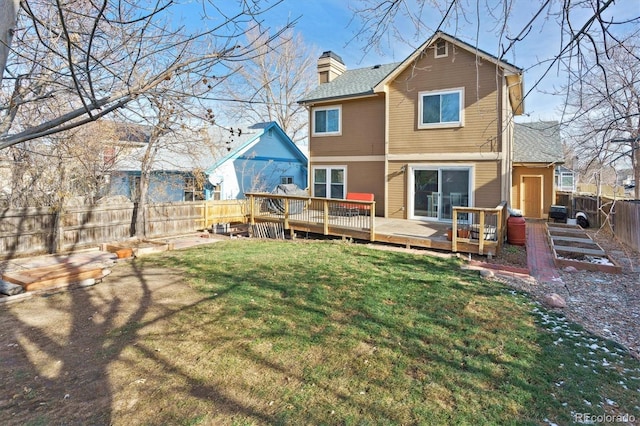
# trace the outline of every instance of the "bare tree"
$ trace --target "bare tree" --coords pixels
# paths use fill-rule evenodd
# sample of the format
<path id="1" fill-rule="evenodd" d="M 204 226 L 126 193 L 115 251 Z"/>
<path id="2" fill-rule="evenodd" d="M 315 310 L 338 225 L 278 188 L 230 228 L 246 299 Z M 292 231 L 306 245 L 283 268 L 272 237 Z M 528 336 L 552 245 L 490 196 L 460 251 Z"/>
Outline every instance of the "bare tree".
<path id="1" fill-rule="evenodd" d="M 212 23 L 212 27 L 188 33 L 185 29 L 172 26 L 171 19 L 176 2 L 169 0 L 147 3 L 112 1 L 91 2 L 84 0 L 52 3 L 44 0 L 23 0 L 15 23 L 10 19 L 0 20 L 0 34 L 13 34 L 4 75 L 0 83 L 0 149 L 33 139 L 48 136 L 95 120 L 123 107 L 135 99 L 162 86 L 168 81 L 187 75 L 198 75 L 201 79 L 225 75 L 236 61 L 242 61 L 252 54 L 252 49 L 243 49 L 241 41 L 248 21 L 261 28 L 260 16 L 281 1 L 264 4 L 259 1 L 238 1 L 233 9 L 228 2 L 223 10 L 212 2 L 202 1 L 203 21 Z M 0 11 L 7 6 L 7 0 L 0 0 Z M 277 34 L 263 41 L 268 44 Z"/>
<path id="2" fill-rule="evenodd" d="M 533 16 L 523 25 L 515 26 L 513 17 L 517 10 L 513 0 L 489 0 L 477 3 L 472 8 L 467 2 L 439 0 L 356 0 L 352 6 L 358 26 L 355 38 L 365 41 L 365 53 L 371 49 L 384 47 L 385 43 L 405 42 L 411 45 L 423 42 L 425 37 L 440 30 L 455 34 L 462 31 L 468 36 L 471 28 L 475 30 L 475 44 L 480 42 L 480 28 L 490 28 L 496 35 L 498 43 L 493 54 L 500 59 L 510 59 L 515 53 L 516 48 L 526 39 L 533 39 L 547 26 L 557 26 L 557 38 L 560 42 L 560 49 L 547 58 L 538 58 L 538 65 L 544 68 L 539 79 L 527 84 L 528 89 L 525 98 L 554 70 L 562 72 L 568 70 L 579 79 L 581 71 L 588 71 L 589 68 L 580 68 L 578 64 L 584 64 L 584 54 L 591 50 L 597 51 L 600 57 L 610 46 L 621 43 L 622 35 L 631 28 L 637 28 L 640 21 L 640 10 L 631 8 L 624 12 L 631 17 L 619 20 L 608 17 L 614 4 L 614 0 L 586 0 L 581 2 L 541 0 L 535 2 Z M 427 22 L 435 22 L 438 24 L 429 26 Z M 428 19 L 435 15 L 436 20 Z"/>
<path id="3" fill-rule="evenodd" d="M 202 174 L 198 171 L 212 164 L 202 164 L 204 158 L 214 159 L 220 149 L 209 135 L 207 128 L 216 122 L 212 107 L 207 107 L 209 99 L 225 79 L 213 76 L 205 77 L 192 73 L 168 80 L 160 86 L 148 91 L 137 99 L 127 105 L 119 116 L 123 122 L 130 122 L 147 129 L 147 137 L 142 148 L 135 153 L 129 153 L 127 157 L 140 171 L 139 186 L 134 194 L 133 200 L 137 205 L 137 215 L 135 219 L 135 236 L 144 237 L 147 228 L 145 212 L 150 199 L 150 184 L 152 180 L 152 174 L 166 167 L 171 171 L 180 171 L 194 179 L 194 186 L 201 186 Z M 163 164 L 159 165 L 160 159 Z"/>
<path id="4" fill-rule="evenodd" d="M 636 184 L 635 191 L 635 198 L 640 199 L 640 135 L 640 58 L 640 47 L 636 33 L 618 43 L 583 52 L 582 61 L 575 66 L 576 71 L 569 73 L 569 84 L 566 88 L 567 96 L 566 120 L 569 124 L 569 132 L 576 151 L 581 153 L 579 160 L 582 168 L 587 169 L 595 164 L 606 166 L 629 163 L 633 170 Z"/>
<path id="5" fill-rule="evenodd" d="M 19 5 L 19 0 L 0 0 L 0 80 L 1 82 L 9 53 L 9 50 L 15 30 L 15 23 Z"/>
<path id="6" fill-rule="evenodd" d="M 307 139 L 307 115 L 304 107 L 296 103 L 315 86 L 315 62 L 317 55 L 315 50 L 306 45 L 301 35 L 289 30 L 278 33 L 274 43 L 267 43 L 270 36 L 253 25 L 246 33 L 247 44 L 253 52 L 252 57 L 238 66 L 234 73 L 227 81 L 226 85 L 231 101 L 226 109 L 229 120 L 246 124 L 253 124 L 247 121 L 259 122 L 276 121 L 296 144 Z"/>
<path id="7" fill-rule="evenodd" d="M 4 149 L 0 155 L 9 173 L 4 180 L 9 183 L 2 193 L 2 203 L 8 207 L 48 206 L 56 209 L 66 200 L 73 198 L 80 198 L 89 204 L 99 197 L 104 187 L 104 176 L 108 174 L 113 162 L 105 161 L 104 152 L 107 140 L 114 138 L 111 129 L 99 122 L 59 134 L 45 143 L 30 141 Z M 113 159 L 119 154 L 115 148 L 110 154 Z"/>
<path id="8" fill-rule="evenodd" d="M 639 146 L 639 106 L 638 102 L 640 54 L 637 44 L 639 34 L 640 8 L 619 10 L 626 18 L 621 19 L 613 15 L 614 0 L 559 1 L 541 0 L 535 5 L 532 17 L 525 24 L 518 27 L 513 25 L 514 4 L 513 0 L 489 0 L 471 7 L 466 2 L 438 0 L 357 0 L 353 9 L 359 27 L 355 37 L 366 41 L 365 53 L 390 41 L 411 43 L 439 30 L 457 33 L 463 30 L 468 36 L 470 27 L 476 29 L 475 40 L 479 42 L 481 28 L 491 28 L 499 40 L 494 55 L 501 59 L 509 58 L 523 41 L 535 37 L 545 26 L 557 24 L 557 37 L 561 47 L 548 58 L 538 58 L 536 66 L 543 66 L 542 74 L 534 81 L 527 84 L 526 99 L 553 70 L 567 76 L 567 83 L 562 92 L 555 94 L 565 96 L 566 106 L 562 119 L 563 124 L 569 126 L 580 151 L 590 156 L 583 164 L 599 161 L 606 163 L 626 156 L 632 164 L 637 185 L 639 176 L 640 151 Z M 428 20 L 435 12 L 438 20 Z M 425 22 L 438 22 L 430 28 Z M 636 199 L 640 194 L 636 184 Z"/>

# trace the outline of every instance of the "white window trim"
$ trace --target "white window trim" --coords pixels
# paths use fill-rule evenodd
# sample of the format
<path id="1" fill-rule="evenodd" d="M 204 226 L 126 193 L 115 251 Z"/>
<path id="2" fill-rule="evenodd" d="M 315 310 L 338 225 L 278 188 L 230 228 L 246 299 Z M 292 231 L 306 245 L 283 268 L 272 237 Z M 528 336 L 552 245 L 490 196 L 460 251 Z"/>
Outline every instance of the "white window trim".
<path id="1" fill-rule="evenodd" d="M 440 58 L 447 57 L 448 55 L 448 45 L 450 44 L 445 41 L 447 40 L 439 40 L 435 43 L 434 50 L 434 58 Z M 442 42 L 445 46 L 445 53 L 441 55 L 438 54 L 438 44 Z"/>
<path id="2" fill-rule="evenodd" d="M 557 188 L 561 191 L 575 191 L 575 174 L 572 172 L 560 172 L 558 176 L 558 180 Z M 572 181 L 572 185 L 570 186 L 566 186 L 562 183 L 564 182 L 564 177 L 571 177 Z"/>
<path id="3" fill-rule="evenodd" d="M 464 127 L 465 96 L 464 87 L 454 88 L 444 90 L 430 91 L 422 91 L 418 93 L 418 129 L 448 128 Z M 437 95 L 450 94 L 453 93 L 459 93 L 460 101 L 459 122 L 429 123 L 426 124 L 422 122 L 423 112 L 423 97 Z"/>
<path id="4" fill-rule="evenodd" d="M 343 196 L 346 197 L 347 191 L 347 165 L 318 165 L 312 167 L 311 176 L 311 188 L 313 197 L 318 197 L 315 193 L 315 169 L 326 169 L 328 173 L 327 174 L 328 181 L 324 185 L 328 185 L 327 190 L 328 197 L 324 197 L 331 199 L 330 194 L 331 194 L 330 189 L 331 182 L 330 181 L 330 170 L 337 169 L 342 169 L 344 173 L 344 179 L 343 184 L 344 192 Z"/>
<path id="5" fill-rule="evenodd" d="M 340 136 L 342 128 L 342 110 L 341 105 L 331 105 L 333 106 L 320 107 L 316 107 L 312 109 L 311 114 L 311 124 L 312 136 L 316 137 L 335 136 Z M 336 110 L 337 108 L 339 116 L 338 119 L 338 131 L 334 132 L 325 132 L 317 133 L 315 130 L 315 111 L 321 111 Z"/>

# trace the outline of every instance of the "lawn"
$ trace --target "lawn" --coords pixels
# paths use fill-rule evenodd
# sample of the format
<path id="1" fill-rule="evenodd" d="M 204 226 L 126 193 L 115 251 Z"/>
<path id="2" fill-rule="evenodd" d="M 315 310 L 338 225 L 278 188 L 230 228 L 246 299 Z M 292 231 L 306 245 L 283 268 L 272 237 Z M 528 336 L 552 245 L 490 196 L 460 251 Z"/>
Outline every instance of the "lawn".
<path id="1" fill-rule="evenodd" d="M 135 346 L 126 354 L 144 370 L 148 348 L 162 348 L 162 354 L 179 374 L 154 386 L 153 404 L 135 411 L 149 423 L 210 424 L 555 424 L 572 423 L 575 414 L 630 416 L 640 419 L 640 364 L 616 344 L 597 338 L 496 282 L 483 280 L 474 273 L 461 271 L 456 261 L 338 242 L 285 242 L 237 240 L 146 258 L 142 264 L 183 270 L 191 285 L 207 296 L 207 301 L 173 315 L 166 334 L 139 332 Z"/>

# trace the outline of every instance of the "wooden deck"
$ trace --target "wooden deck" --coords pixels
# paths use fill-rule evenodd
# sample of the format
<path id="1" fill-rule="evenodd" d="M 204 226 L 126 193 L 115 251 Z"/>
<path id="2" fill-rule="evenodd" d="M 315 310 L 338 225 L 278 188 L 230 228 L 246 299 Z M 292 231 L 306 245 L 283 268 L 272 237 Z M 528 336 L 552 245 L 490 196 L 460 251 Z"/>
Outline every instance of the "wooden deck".
<path id="1" fill-rule="evenodd" d="M 506 217 L 504 203 L 494 209 L 487 209 L 464 207 L 455 207 L 453 224 L 438 222 L 370 217 L 366 212 L 375 211 L 375 202 L 347 201 L 351 209 L 345 210 L 340 208 L 347 200 L 336 200 L 323 198 L 287 196 L 258 193 L 246 194 L 249 200 L 249 223 L 264 222 L 281 223 L 290 233 L 303 232 L 402 245 L 408 247 L 430 248 L 447 251 L 482 254 L 498 254 L 505 236 Z M 491 229 L 486 233 L 474 232 L 465 238 L 455 235 L 457 228 L 474 229 Z M 448 240 L 447 233 L 448 228 L 453 228 L 452 240 Z M 368 208 L 357 209 L 357 205 L 364 205 Z M 463 222 L 457 220 L 458 217 L 465 217 Z"/>

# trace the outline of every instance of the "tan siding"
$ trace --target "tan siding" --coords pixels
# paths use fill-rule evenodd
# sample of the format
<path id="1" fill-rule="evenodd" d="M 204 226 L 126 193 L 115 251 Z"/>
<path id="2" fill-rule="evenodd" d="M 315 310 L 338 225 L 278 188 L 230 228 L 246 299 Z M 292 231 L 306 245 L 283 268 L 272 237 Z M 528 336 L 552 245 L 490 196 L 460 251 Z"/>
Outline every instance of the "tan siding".
<path id="1" fill-rule="evenodd" d="M 490 208 L 496 207 L 502 200 L 500 200 L 501 188 L 500 178 L 501 174 L 501 162 L 478 162 L 475 166 L 475 194 L 474 201 L 475 207 Z"/>
<path id="2" fill-rule="evenodd" d="M 342 111 L 342 135 L 338 136 L 310 137 L 309 149 L 311 157 L 318 156 L 334 156 L 338 155 L 353 156 L 384 155 L 384 140 L 385 130 L 384 126 L 385 116 L 385 108 L 384 95 L 371 98 L 365 98 L 347 101 L 339 101 L 322 104 L 322 106 L 341 105 Z M 309 108 L 312 114 L 313 107 Z"/>
<path id="3" fill-rule="evenodd" d="M 477 64 L 475 55 L 460 49 L 449 49 L 449 57 L 434 59 L 431 50 L 412 67 L 400 74 L 390 88 L 389 100 L 390 110 L 389 152 L 393 154 L 412 153 L 472 152 L 496 152 L 500 150 L 499 141 L 501 113 L 500 92 L 496 78 L 496 66 L 479 58 Z M 422 91 L 450 89 L 464 87 L 465 93 L 464 127 L 437 129 L 418 129 L 418 93 Z"/>
<path id="4" fill-rule="evenodd" d="M 310 164 L 311 170 L 317 166 L 346 166 L 347 192 L 358 192 L 373 193 L 376 204 L 376 216 L 384 216 L 384 162 L 343 162 L 339 161 L 333 162 L 314 162 Z M 311 180 L 310 186 L 314 184 Z M 313 179 L 313 173 L 310 178 Z"/>
<path id="5" fill-rule="evenodd" d="M 388 210 L 387 215 L 391 218 L 395 218 L 404 219 L 408 217 L 406 210 L 408 206 L 407 193 L 407 173 L 400 172 L 400 170 L 405 163 L 395 162 L 389 162 L 388 169 Z"/>

